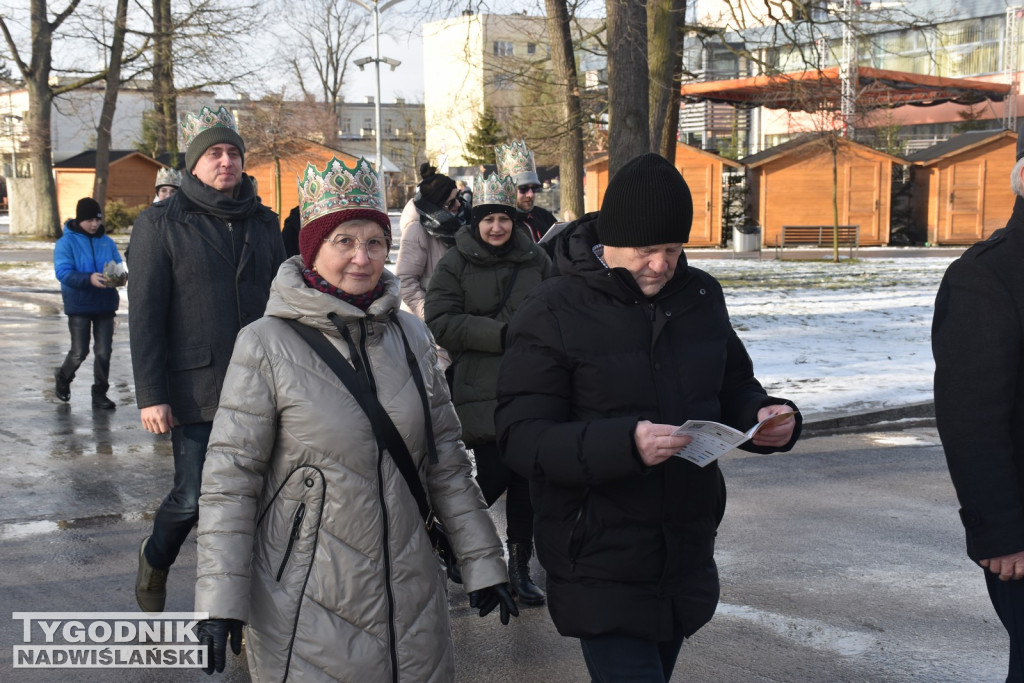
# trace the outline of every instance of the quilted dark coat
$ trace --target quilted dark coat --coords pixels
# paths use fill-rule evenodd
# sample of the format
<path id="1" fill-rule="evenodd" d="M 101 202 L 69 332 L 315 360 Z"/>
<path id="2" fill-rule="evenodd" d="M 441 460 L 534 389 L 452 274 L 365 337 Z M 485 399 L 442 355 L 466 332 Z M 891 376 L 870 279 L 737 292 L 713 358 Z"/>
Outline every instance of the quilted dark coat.
<path id="1" fill-rule="evenodd" d="M 719 582 L 713 555 L 716 530 L 725 510 L 726 490 L 717 462 L 702 468 L 676 457 L 651 469 L 643 464 L 634 446 L 634 428 L 640 420 L 679 425 L 689 419 L 716 420 L 745 430 L 754 424 L 759 408 L 788 401 L 769 397 L 753 375 L 752 362 L 730 324 L 721 287 L 713 277 L 680 261 L 674 276 L 656 296 L 647 299 L 626 269 L 609 269 L 595 256 L 596 214 L 588 214 L 558 237 L 555 266 L 562 275 L 543 282 L 523 304 L 509 327 L 507 351 L 500 370 L 496 424 L 505 463 L 531 481 L 538 558 L 548 573 L 549 609 L 557 629 L 565 636 L 590 637 L 615 633 L 659 641 L 669 640 L 675 628 L 691 635 L 711 618 L 718 600 Z M 788 450 L 799 435 L 799 422 L 793 438 L 783 450 Z"/>

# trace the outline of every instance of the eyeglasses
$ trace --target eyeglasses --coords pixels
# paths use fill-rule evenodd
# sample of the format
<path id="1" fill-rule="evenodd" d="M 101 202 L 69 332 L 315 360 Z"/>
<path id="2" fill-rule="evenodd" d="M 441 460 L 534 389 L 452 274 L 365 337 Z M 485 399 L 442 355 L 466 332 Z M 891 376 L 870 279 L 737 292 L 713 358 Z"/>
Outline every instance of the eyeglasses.
<path id="1" fill-rule="evenodd" d="M 461 199 L 457 196 L 456 197 L 448 201 L 445 205 L 446 210 L 450 211 L 454 211 L 461 203 Z"/>
<path id="2" fill-rule="evenodd" d="M 332 245 L 338 252 L 340 256 L 347 257 L 353 257 L 360 246 L 364 247 L 368 258 L 372 260 L 383 260 L 388 253 L 389 247 L 385 238 L 381 237 L 373 237 L 366 240 L 362 241 L 352 236 L 342 234 L 336 236 L 332 239 L 324 239 L 324 241 Z"/>
<path id="3" fill-rule="evenodd" d="M 542 187 L 538 185 L 529 185 L 527 186 L 519 186 L 518 190 L 520 194 L 527 194 L 532 193 L 536 194 Z"/>

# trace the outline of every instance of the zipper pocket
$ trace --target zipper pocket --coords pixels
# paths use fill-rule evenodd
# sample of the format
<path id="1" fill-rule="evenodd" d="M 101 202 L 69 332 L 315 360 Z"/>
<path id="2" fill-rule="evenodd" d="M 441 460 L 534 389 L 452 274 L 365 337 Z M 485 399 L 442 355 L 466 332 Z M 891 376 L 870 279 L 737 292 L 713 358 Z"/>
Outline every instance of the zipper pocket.
<path id="1" fill-rule="evenodd" d="M 589 490 L 585 495 L 578 510 L 570 530 L 569 541 L 569 551 L 570 571 L 575 571 L 576 561 L 582 549 L 585 538 L 585 529 L 580 527 L 585 526 L 584 518 L 589 499 Z"/>
<path id="2" fill-rule="evenodd" d="M 295 542 L 299 536 L 301 524 L 304 518 L 306 507 L 306 503 L 300 503 L 293 519 L 293 524 L 289 539 L 283 559 L 276 576 L 276 581 L 280 581 L 286 565 L 292 551 Z"/>

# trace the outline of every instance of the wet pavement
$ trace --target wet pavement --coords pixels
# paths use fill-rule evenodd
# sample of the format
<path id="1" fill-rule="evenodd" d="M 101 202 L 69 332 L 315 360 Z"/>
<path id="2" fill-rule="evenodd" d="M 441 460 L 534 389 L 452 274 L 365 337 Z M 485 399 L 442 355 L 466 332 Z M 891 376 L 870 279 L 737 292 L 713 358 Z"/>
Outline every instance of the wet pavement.
<path id="1" fill-rule="evenodd" d="M 730 489 L 728 510 L 717 541 L 723 587 L 721 605 L 715 619 L 684 646 L 673 681 L 996 681 L 1005 676 L 1006 637 L 989 606 L 980 571 L 966 559 L 956 503 L 934 428 L 808 437 L 790 455 L 729 455 L 722 463 Z M 4 279 L 0 270 L 0 558 L 0 681 L 204 681 L 208 677 L 196 670 L 32 670 L 12 668 L 12 646 L 21 643 L 21 625 L 5 615 L 23 611 L 136 612 L 133 590 L 138 545 L 173 473 L 168 439 L 144 432 L 135 409 L 128 348 L 127 315 L 117 317 L 109 394 L 120 405 L 115 412 L 93 411 L 90 401 L 91 358 L 83 365 L 67 405 L 54 398 L 52 373 L 68 349 L 68 333 L 56 285 L 21 287 Z M 459 587 L 452 587 L 450 602 L 460 681 L 588 681 L 576 641 L 558 637 L 545 608 L 528 609 L 508 627 L 475 617 Z M 168 610 L 191 611 L 195 565 L 195 538 L 190 538 L 170 576 Z M 248 681 L 244 659 L 232 659 L 222 681 Z M 501 502 L 493 509 L 499 529 L 505 527 Z"/>

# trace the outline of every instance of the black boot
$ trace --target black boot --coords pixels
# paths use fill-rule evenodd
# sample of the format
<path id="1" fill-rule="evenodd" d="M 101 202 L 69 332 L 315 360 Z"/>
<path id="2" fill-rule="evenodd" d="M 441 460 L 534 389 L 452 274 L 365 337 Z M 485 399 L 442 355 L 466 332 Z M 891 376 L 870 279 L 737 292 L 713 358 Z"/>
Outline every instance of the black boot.
<path id="1" fill-rule="evenodd" d="M 64 402 L 70 401 L 70 381 L 63 376 L 62 369 L 56 369 L 54 374 L 55 380 L 55 394 L 58 399 Z"/>
<path id="2" fill-rule="evenodd" d="M 520 603 L 530 606 L 538 606 L 545 604 L 545 594 L 532 580 L 529 573 L 529 561 L 532 555 L 532 542 L 508 542 L 509 554 L 509 577 L 511 586 Z"/>

